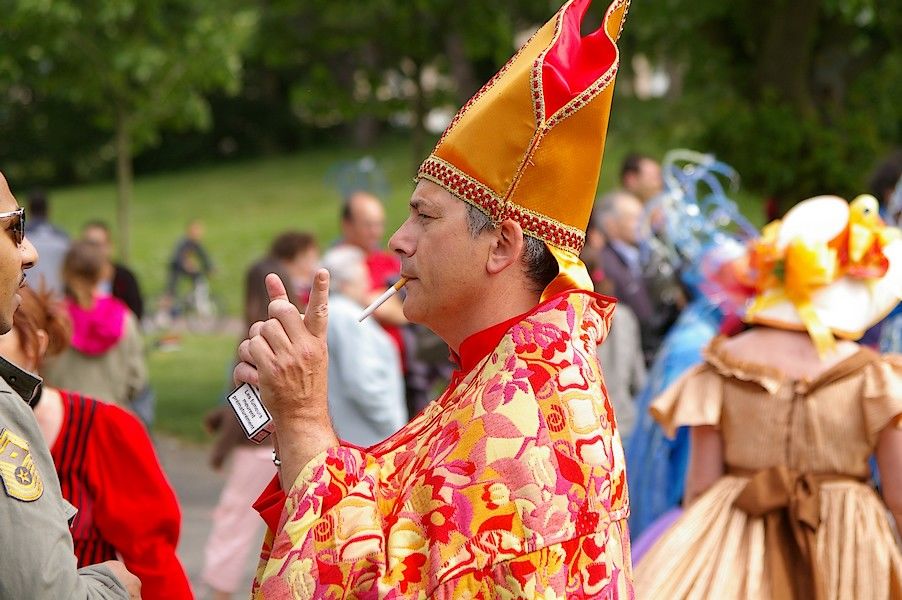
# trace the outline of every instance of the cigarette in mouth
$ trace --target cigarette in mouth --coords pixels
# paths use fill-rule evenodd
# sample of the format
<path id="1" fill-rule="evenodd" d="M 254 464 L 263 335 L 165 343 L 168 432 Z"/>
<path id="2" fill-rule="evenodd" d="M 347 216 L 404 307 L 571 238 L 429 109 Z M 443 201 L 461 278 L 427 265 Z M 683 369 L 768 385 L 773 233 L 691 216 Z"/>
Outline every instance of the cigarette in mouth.
<path id="1" fill-rule="evenodd" d="M 371 315 L 375 310 L 396 293 L 408 282 L 407 278 L 402 277 L 398 282 L 388 289 L 364 310 L 357 322 L 361 322 Z"/>

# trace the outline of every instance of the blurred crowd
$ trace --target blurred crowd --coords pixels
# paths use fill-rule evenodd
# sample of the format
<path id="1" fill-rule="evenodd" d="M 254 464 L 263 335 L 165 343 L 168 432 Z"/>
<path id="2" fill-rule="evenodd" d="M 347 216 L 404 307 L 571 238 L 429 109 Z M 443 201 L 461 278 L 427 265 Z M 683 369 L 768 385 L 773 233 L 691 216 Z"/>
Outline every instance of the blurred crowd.
<path id="1" fill-rule="evenodd" d="M 179 528 L 179 504 L 158 462 L 148 433 L 154 421 L 154 392 L 149 383 L 142 330 L 152 319 L 178 322 L 187 302 L 202 303 L 209 293 L 207 284 L 216 267 L 203 242 L 204 223 L 191 220 L 168 260 L 166 290 L 155 315 L 149 315 L 136 274 L 115 260 L 110 228 L 103 221 L 88 221 L 74 240 L 52 223 L 47 195 L 35 193 L 29 197 L 27 235 L 40 254 L 40 262 L 30 273 L 13 331 L 0 338 L 0 355 L 44 377 L 45 386 L 35 414 L 58 469 L 64 497 L 78 498 L 81 509 L 72 529 L 80 565 L 118 558 L 143 581 L 146 597 L 190 597 L 192 592 L 175 552 Z M 321 241 L 313 231 L 287 230 L 273 238 L 267 253 L 249 266 L 244 277 L 243 329 L 268 318 L 267 274 L 278 274 L 299 310 L 304 311 L 315 270 L 324 266 L 330 273 L 328 402 L 337 435 L 349 443 L 365 448 L 392 435 L 430 402 L 454 369 L 446 345 L 429 330 L 406 321 L 402 309 L 403 291 L 380 306 L 372 318 L 357 323 L 362 310 L 401 278 L 399 257 L 385 249 L 386 217 L 382 200 L 366 190 L 355 190 L 342 199 L 339 239 Z M 643 462 L 662 437 L 647 418 L 648 403 L 675 375 L 663 375 L 677 339 L 676 329 L 688 330 L 689 314 L 699 296 L 697 254 L 674 246 L 672 227 L 688 226 L 662 198 L 669 193 L 661 163 L 651 156 L 631 154 L 622 163 L 618 187 L 600 194 L 590 219 L 582 258 L 598 293 L 618 299 L 613 326 L 598 354 L 628 460 Z M 271 445 L 249 443 L 228 406 L 223 404 L 208 414 L 205 424 L 215 439 L 209 456 L 212 469 L 225 471 L 225 481 L 206 546 L 202 578 L 210 597 L 220 600 L 242 593 L 247 562 L 259 546 L 263 525 L 252 504 L 275 473 Z M 882 214 L 892 224 L 902 215 L 902 155 L 896 153 L 878 166 L 870 180 Z M 663 513 L 663 509 L 642 510 L 643 464 L 630 464 L 638 533 Z M 721 303 L 714 328 L 706 335 L 738 333 L 742 326 Z M 670 474 L 663 484 L 672 497 L 661 504 L 671 508 L 683 493 L 683 480 Z M 684 471 L 687 458 L 669 445 L 667 458 Z M 879 325 L 864 340 L 877 347 L 881 338 Z"/>

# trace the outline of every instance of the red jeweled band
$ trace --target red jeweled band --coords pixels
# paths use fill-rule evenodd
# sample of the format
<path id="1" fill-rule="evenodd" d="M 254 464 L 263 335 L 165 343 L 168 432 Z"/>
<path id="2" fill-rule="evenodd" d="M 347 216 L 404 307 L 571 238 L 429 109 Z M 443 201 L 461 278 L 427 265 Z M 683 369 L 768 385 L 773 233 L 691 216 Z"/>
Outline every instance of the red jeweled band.
<path id="1" fill-rule="evenodd" d="M 579 255 L 585 242 L 585 233 L 577 228 L 571 227 L 540 214 L 529 210 L 501 198 L 489 188 L 465 174 L 452 165 L 431 155 L 420 167 L 417 177 L 429 180 L 439 185 L 460 199 L 480 209 L 495 223 L 507 218 L 517 221 L 526 233 L 547 243 Z"/>

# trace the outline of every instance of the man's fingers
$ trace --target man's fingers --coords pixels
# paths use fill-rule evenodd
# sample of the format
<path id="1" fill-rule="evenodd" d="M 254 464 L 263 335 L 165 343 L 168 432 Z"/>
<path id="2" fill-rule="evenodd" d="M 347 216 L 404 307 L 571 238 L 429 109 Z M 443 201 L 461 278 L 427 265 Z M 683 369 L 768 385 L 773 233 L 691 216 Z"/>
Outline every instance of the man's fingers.
<path id="1" fill-rule="evenodd" d="M 290 321 L 294 329 L 301 332 L 300 316 L 296 309 L 292 306 L 294 313 L 283 318 L 270 318 L 264 325 L 261 331 L 261 335 L 267 342 L 274 353 L 285 352 L 291 353 L 291 344 L 292 344 L 283 321 Z"/>
<path id="2" fill-rule="evenodd" d="M 263 321 L 258 321 L 253 323 L 249 329 L 248 335 L 248 339 L 251 339 L 261 334 L 264 323 Z"/>
<path id="3" fill-rule="evenodd" d="M 270 318 L 265 326 L 259 331 L 264 332 L 273 327 L 273 324 L 279 325 L 290 341 L 296 341 L 302 338 L 304 334 L 303 316 L 295 305 L 288 301 L 283 299 L 277 299 L 270 302 L 268 309 L 268 314 Z"/>
<path id="4" fill-rule="evenodd" d="M 244 362 L 239 362 L 233 371 L 233 381 L 236 387 L 246 383 L 259 388 L 259 376 L 256 368 L 251 364 Z"/>
<path id="5" fill-rule="evenodd" d="M 305 315 L 304 323 L 308 331 L 318 338 L 325 338 L 327 329 L 328 305 L 329 277 L 328 271 L 324 269 L 320 269 L 315 275 Z"/>
<path id="6" fill-rule="evenodd" d="M 266 339 L 261 336 L 256 336 L 249 341 L 248 350 L 251 357 L 250 365 L 272 365 L 275 360 L 275 354 Z"/>
<path id="7" fill-rule="evenodd" d="M 289 297 L 284 284 L 279 276 L 275 273 L 271 273 L 266 276 L 265 281 L 267 291 L 270 301 L 281 300 L 289 301 Z"/>
<path id="8" fill-rule="evenodd" d="M 255 366 L 250 351 L 250 339 L 246 339 L 239 345 L 237 354 L 239 362 L 245 362 L 251 365 L 251 366 Z"/>
<path id="9" fill-rule="evenodd" d="M 268 315 L 271 320 L 276 320 L 281 323 L 283 328 L 290 340 L 298 340 L 303 334 L 304 329 L 302 323 L 303 319 L 299 318 L 300 312 L 290 300 L 284 284 L 277 274 L 269 274 L 265 280 L 270 302 L 268 306 Z M 258 329 L 255 333 L 259 334 L 261 330 Z"/>

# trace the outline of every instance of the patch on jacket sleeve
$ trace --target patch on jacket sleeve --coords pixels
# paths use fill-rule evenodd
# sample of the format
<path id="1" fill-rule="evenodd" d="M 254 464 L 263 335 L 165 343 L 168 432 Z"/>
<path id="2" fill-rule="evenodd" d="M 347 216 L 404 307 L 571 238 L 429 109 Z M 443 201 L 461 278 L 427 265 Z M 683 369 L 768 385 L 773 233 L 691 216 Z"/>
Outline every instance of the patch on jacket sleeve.
<path id="1" fill-rule="evenodd" d="M 22 501 L 29 502 L 39 499 L 43 492 L 43 482 L 29 450 L 27 441 L 5 428 L 0 431 L 0 474 L 5 492 L 8 496 Z"/>

